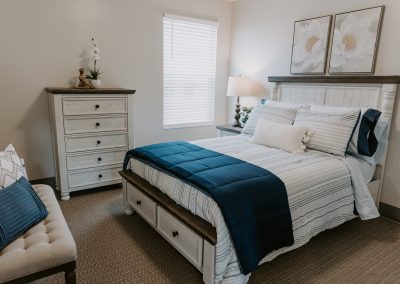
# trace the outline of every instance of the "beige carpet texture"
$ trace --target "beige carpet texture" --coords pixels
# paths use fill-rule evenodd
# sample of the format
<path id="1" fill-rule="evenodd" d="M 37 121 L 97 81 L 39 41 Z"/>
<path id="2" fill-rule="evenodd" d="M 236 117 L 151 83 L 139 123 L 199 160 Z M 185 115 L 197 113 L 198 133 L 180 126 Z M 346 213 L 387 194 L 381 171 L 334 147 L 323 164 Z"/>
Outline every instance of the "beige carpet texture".
<path id="1" fill-rule="evenodd" d="M 60 203 L 65 216 L 76 242 L 78 250 L 77 269 L 77 283 L 203 283 L 201 273 L 195 268 L 152 228 L 136 214 L 129 216 L 124 215 L 121 193 L 121 188 L 105 191 L 93 192 L 72 196 L 71 200 Z M 382 218 L 368 221 L 353 220 L 335 229 L 324 232 L 314 238 L 306 245 L 296 250 L 280 256 L 271 262 L 262 265 L 250 278 L 250 283 L 395 283 L 400 283 L 400 225 Z M 34 282 L 36 283 L 65 283 L 62 273 Z"/>

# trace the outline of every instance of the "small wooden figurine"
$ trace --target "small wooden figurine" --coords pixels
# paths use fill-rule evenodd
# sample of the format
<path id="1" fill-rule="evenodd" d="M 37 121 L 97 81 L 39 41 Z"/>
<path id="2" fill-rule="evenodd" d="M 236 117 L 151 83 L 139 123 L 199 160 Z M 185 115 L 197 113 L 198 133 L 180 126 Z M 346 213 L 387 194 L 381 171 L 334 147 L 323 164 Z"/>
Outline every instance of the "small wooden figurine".
<path id="1" fill-rule="evenodd" d="M 84 72 L 84 68 L 80 68 L 79 71 L 80 75 L 79 76 L 79 81 L 78 88 L 84 88 L 88 89 L 89 88 L 93 88 L 93 87 L 89 80 L 87 79 L 86 78 Z"/>

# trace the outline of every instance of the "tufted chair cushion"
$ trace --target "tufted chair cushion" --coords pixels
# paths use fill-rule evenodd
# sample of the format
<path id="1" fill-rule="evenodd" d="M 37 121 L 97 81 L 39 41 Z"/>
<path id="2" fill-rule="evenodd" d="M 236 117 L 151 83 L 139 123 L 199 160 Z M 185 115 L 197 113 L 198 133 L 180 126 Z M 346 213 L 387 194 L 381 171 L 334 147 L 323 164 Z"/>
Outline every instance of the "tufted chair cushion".
<path id="1" fill-rule="evenodd" d="M 49 212 L 48 217 L 30 229 L 17 239 L 4 248 L 0 253 L 0 283 L 18 278 L 61 265 L 75 260 L 77 256 L 76 244 L 68 227 L 53 191 L 48 185 L 33 185 L 34 188 Z"/>

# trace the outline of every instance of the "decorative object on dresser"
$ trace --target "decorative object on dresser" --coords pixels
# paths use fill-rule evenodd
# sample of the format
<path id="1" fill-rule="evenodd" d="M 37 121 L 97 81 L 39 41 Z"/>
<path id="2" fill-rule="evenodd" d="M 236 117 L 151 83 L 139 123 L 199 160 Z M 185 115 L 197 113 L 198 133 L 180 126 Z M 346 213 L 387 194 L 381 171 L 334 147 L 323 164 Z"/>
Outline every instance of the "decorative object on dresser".
<path id="1" fill-rule="evenodd" d="M 70 192 L 107 185 L 121 183 L 121 178 L 118 173 L 127 149 L 133 147 L 132 114 L 132 95 L 136 90 L 124 89 L 81 89 L 59 88 L 45 88 L 49 95 L 49 100 L 53 142 L 53 149 L 56 168 L 56 175 L 57 189 L 61 192 L 61 200 L 69 200 Z"/>
<path id="2" fill-rule="evenodd" d="M 87 79 L 85 74 L 84 73 L 84 68 L 79 68 L 79 72 L 80 74 L 76 83 L 76 87 L 79 88 L 88 89 L 93 88 L 93 87 L 90 81 Z"/>
<path id="3" fill-rule="evenodd" d="M 241 133 L 242 129 L 241 127 L 232 126 L 231 124 L 228 124 L 224 125 L 217 125 L 216 127 L 218 132 L 218 136 L 220 137 L 227 136 L 232 136 L 237 135 Z"/>
<path id="4" fill-rule="evenodd" d="M 97 61 L 100 60 L 100 51 L 97 45 L 97 41 L 93 38 L 92 39 L 92 45 L 90 50 L 89 51 L 89 58 L 94 61 L 93 62 L 93 67 L 89 68 L 89 75 L 86 75 L 86 78 L 89 79 L 93 88 L 100 88 L 101 84 L 101 76 L 102 72 L 100 72 L 100 68 L 97 65 Z"/>
<path id="5" fill-rule="evenodd" d="M 384 9 L 384 5 L 376 7 L 343 13 L 335 15 L 335 21 L 329 72 L 330 74 L 361 73 L 374 74 L 375 64 Z"/>
<path id="6" fill-rule="evenodd" d="M 297 21 L 295 21 L 294 26 L 291 66 L 290 71 L 291 74 L 325 74 L 326 61 L 331 27 L 332 16 L 328 16 L 320 17 Z"/>
<path id="7" fill-rule="evenodd" d="M 252 87 L 252 83 L 249 77 L 238 75 L 240 76 L 233 76 L 229 77 L 228 83 L 227 96 L 230 96 L 237 97 L 236 107 L 234 116 L 235 120 L 234 127 L 242 127 L 240 121 L 240 116 L 241 118 L 240 111 L 241 113 L 240 104 L 240 97 L 243 96 L 256 96 L 256 93 L 253 92 Z"/>

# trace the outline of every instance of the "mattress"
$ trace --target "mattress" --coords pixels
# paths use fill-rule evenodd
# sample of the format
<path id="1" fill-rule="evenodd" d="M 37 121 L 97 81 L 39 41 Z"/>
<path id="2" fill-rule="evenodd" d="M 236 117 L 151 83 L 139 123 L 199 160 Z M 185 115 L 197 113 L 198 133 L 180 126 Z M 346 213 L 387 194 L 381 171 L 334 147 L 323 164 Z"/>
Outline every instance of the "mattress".
<path id="1" fill-rule="evenodd" d="M 349 160 L 317 151 L 309 151 L 299 154 L 293 154 L 280 150 L 251 143 L 247 135 L 238 135 L 236 136 L 223 137 L 200 140 L 190 142 L 202 147 L 241 159 L 245 161 L 266 169 L 278 176 L 285 184 L 287 191 L 293 226 L 293 232 L 295 241 L 293 245 L 275 251 L 267 255 L 259 264 L 270 261 L 279 255 L 304 245 L 314 236 L 327 229 L 333 228 L 355 217 L 354 212 L 354 202 L 358 205 L 363 217 L 367 219 L 379 216 L 366 184 L 366 179 L 363 175 L 357 160 Z M 246 283 L 251 275 L 241 275 L 238 260 L 226 224 L 219 208 L 215 201 L 200 191 L 186 183 L 137 160 L 132 158 L 131 165 L 133 171 L 166 194 L 179 204 L 216 227 L 217 237 L 215 267 L 215 283 Z"/>

